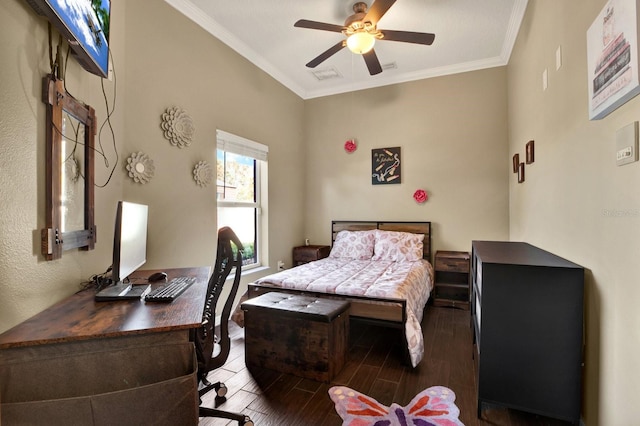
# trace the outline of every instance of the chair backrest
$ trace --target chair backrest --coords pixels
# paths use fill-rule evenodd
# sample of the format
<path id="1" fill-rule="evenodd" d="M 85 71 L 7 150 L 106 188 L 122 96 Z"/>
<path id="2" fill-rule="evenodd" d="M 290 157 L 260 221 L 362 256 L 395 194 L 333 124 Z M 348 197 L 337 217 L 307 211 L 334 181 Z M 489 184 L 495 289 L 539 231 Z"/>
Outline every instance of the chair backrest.
<path id="1" fill-rule="evenodd" d="M 230 349 L 230 341 L 228 329 L 228 323 L 240 280 L 241 272 L 243 247 L 238 238 L 231 228 L 224 227 L 218 230 L 217 254 L 214 270 L 208 282 L 207 293 L 201 326 L 197 329 L 195 337 L 196 354 L 198 359 L 198 376 L 200 380 L 206 377 L 208 372 L 221 366 L 226 362 Z M 215 330 L 216 306 L 221 294 L 226 280 L 235 266 L 235 275 L 233 283 L 224 305 L 219 325 L 220 333 L 216 340 Z M 213 357 L 214 348 L 216 343 L 220 345 L 220 351 Z M 231 242 L 236 245 L 236 252 L 234 253 Z"/>

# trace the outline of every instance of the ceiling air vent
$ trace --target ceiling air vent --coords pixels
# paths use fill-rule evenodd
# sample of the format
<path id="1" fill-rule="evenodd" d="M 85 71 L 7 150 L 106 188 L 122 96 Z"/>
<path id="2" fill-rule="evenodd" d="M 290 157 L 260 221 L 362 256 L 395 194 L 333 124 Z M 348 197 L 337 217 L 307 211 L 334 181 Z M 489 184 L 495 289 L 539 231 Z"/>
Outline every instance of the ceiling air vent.
<path id="1" fill-rule="evenodd" d="M 310 72 L 320 81 L 333 79 L 342 78 L 342 75 L 333 67 L 329 68 L 320 69 L 316 70 Z"/>
<path id="2" fill-rule="evenodd" d="M 393 69 L 397 69 L 397 65 L 396 62 L 389 62 L 391 63 L 384 64 L 382 65 L 382 69 L 385 70 Z"/>

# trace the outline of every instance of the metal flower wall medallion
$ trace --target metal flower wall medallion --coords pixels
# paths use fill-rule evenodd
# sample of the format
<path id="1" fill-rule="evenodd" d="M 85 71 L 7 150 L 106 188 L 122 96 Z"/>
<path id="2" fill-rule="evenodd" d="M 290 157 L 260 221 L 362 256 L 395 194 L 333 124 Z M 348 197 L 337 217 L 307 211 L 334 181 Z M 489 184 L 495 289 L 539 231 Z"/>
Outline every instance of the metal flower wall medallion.
<path id="1" fill-rule="evenodd" d="M 177 107 L 169 108 L 162 115 L 162 120 L 161 127 L 164 133 L 164 137 L 173 145 L 182 148 L 191 144 L 195 130 L 192 120 L 185 110 Z"/>
<path id="2" fill-rule="evenodd" d="M 126 167 L 129 177 L 137 183 L 144 184 L 150 181 L 150 180 L 154 175 L 155 168 L 152 160 L 145 154 L 141 152 L 134 153 L 128 158 Z"/>
<path id="3" fill-rule="evenodd" d="M 193 175 L 194 179 L 199 186 L 204 187 L 211 183 L 213 176 L 212 168 L 208 162 L 204 161 L 199 161 L 195 166 L 193 170 Z"/>

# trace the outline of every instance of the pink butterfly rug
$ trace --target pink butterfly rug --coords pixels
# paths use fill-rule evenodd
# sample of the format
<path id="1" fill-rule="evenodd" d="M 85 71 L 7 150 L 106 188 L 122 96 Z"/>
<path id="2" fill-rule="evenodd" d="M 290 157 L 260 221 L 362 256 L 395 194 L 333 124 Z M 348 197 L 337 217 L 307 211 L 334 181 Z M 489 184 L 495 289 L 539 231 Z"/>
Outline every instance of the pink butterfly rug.
<path id="1" fill-rule="evenodd" d="M 424 390 L 414 397 L 410 403 L 404 407 L 394 403 L 389 408 L 371 398 L 347 387 L 336 386 L 329 389 L 329 394 L 335 405 L 336 411 L 343 420 L 343 426 L 465 426 L 458 418 L 460 409 L 454 404 L 456 394 L 451 390 L 442 386 L 434 386 Z"/>

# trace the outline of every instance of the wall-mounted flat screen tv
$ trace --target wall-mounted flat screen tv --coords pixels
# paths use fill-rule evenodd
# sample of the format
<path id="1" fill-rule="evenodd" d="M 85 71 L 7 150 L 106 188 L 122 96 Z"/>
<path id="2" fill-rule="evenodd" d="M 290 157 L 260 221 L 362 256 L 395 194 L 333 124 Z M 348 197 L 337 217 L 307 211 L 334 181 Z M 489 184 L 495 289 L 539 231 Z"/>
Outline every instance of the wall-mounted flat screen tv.
<path id="1" fill-rule="evenodd" d="M 69 43 L 76 58 L 83 68 L 90 72 L 103 77 L 108 77 L 109 47 L 110 0 L 25 0 L 38 14 L 46 16 L 49 20 Z"/>

